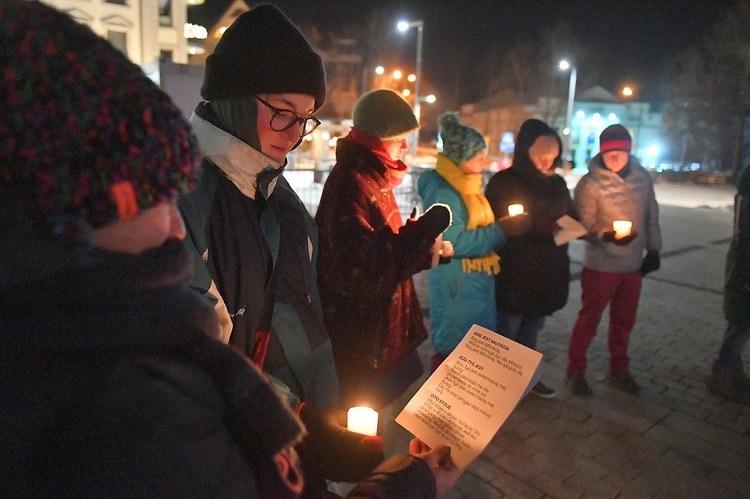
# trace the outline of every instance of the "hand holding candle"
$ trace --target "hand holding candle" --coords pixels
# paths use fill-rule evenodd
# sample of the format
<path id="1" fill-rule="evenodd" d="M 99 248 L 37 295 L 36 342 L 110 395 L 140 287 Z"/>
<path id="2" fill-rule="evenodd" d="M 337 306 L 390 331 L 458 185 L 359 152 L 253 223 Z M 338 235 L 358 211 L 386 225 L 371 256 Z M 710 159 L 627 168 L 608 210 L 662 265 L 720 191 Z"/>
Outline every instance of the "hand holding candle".
<path id="1" fill-rule="evenodd" d="M 615 239 L 621 239 L 631 234 L 632 226 L 632 221 L 615 220 L 613 223 L 613 229 L 615 233 Z"/>
<path id="2" fill-rule="evenodd" d="M 508 213 L 511 217 L 519 215 L 523 213 L 525 208 L 522 204 L 512 204 L 508 206 Z"/>
<path id="3" fill-rule="evenodd" d="M 356 406 L 349 409 L 347 415 L 347 429 L 353 432 L 371 436 L 377 436 L 378 420 L 378 413 L 369 407 L 360 406 Z"/>

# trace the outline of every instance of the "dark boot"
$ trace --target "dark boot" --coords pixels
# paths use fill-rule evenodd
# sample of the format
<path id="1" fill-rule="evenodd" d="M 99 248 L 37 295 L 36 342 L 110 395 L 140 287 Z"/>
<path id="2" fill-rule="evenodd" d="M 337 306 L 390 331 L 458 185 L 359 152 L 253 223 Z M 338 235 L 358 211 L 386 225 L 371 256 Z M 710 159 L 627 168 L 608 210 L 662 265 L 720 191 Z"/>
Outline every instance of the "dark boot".
<path id="1" fill-rule="evenodd" d="M 713 365 L 711 377 L 707 380 L 707 388 L 710 393 L 720 396 L 733 401 L 745 404 L 750 403 L 750 392 L 744 391 L 738 387 L 734 380 L 734 374 L 733 370 L 727 369 L 715 364 Z"/>
<path id="2" fill-rule="evenodd" d="M 566 379 L 566 384 L 570 386 L 571 394 L 578 396 L 588 397 L 592 395 L 592 392 L 587 382 L 583 373 L 578 373 L 568 372 Z"/>

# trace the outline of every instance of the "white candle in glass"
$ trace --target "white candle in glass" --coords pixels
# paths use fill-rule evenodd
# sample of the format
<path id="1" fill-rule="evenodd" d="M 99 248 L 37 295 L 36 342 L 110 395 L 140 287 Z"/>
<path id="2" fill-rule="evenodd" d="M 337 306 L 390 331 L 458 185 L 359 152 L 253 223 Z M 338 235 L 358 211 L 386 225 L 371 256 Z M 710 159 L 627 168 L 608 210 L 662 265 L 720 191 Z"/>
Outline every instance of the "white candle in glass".
<path id="1" fill-rule="evenodd" d="M 631 234 L 632 226 L 632 222 L 630 221 L 617 220 L 613 222 L 613 229 L 615 233 L 615 238 L 620 239 L 627 236 Z"/>
<path id="2" fill-rule="evenodd" d="M 347 429 L 353 432 L 373 436 L 377 436 L 378 420 L 378 413 L 369 407 L 360 406 L 356 406 L 349 409 L 347 415 Z"/>
<path id="3" fill-rule="evenodd" d="M 524 206 L 521 204 L 512 204 L 508 206 L 508 213 L 510 217 L 515 216 L 524 213 Z"/>

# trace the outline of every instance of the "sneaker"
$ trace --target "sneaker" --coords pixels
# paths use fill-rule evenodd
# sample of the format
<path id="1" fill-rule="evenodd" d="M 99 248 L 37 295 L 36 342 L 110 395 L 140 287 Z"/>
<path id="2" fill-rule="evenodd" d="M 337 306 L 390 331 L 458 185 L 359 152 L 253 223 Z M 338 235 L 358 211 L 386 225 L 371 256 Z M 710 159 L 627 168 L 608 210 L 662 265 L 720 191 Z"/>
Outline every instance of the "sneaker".
<path id="1" fill-rule="evenodd" d="M 531 388 L 531 393 L 539 397 L 544 398 L 554 398 L 556 395 L 556 391 L 539 381 Z"/>
<path id="2" fill-rule="evenodd" d="M 719 366 L 715 364 L 712 369 L 712 374 L 707 383 L 707 390 L 711 393 L 739 403 L 747 404 L 750 400 L 750 393 L 738 387 L 734 379 L 734 375 L 733 371 Z"/>
<path id="3" fill-rule="evenodd" d="M 592 395 L 592 392 L 587 382 L 583 373 L 579 373 L 567 372 L 567 378 L 566 382 L 570 387 L 572 395 L 588 397 Z"/>
<path id="4" fill-rule="evenodd" d="M 640 386 L 628 372 L 619 374 L 611 373 L 608 379 L 610 385 L 629 394 L 636 395 L 640 392 L 641 388 Z"/>

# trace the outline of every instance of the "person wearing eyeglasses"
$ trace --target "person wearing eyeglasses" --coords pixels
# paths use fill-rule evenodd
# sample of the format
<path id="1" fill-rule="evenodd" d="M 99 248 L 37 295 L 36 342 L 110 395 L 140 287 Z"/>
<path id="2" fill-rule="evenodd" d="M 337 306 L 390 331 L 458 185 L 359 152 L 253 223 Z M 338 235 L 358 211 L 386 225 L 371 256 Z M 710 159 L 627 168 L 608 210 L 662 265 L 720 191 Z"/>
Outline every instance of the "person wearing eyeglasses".
<path id="1" fill-rule="evenodd" d="M 282 174 L 288 154 L 321 123 L 312 114 L 322 106 L 326 93 L 323 62 L 302 34 L 281 11 L 270 5 L 260 5 L 240 15 L 224 34 L 207 60 L 201 94 L 203 99 L 189 120 L 204 156 L 201 177 L 195 190 L 180 200 L 179 207 L 185 221 L 188 237 L 197 255 L 192 286 L 214 300 L 223 325 L 220 339 L 234 346 L 270 375 L 278 390 L 305 423 L 311 437 L 299 447 L 308 487 L 325 486 L 323 478 L 356 481 L 383 461 L 382 440 L 368 441 L 338 425 L 328 415 L 338 402 L 338 382 L 329 338 L 323 323 L 316 275 L 317 229 L 315 222 Z M 341 455 L 325 448 L 322 457 L 309 441 L 320 441 L 341 449 Z"/>

